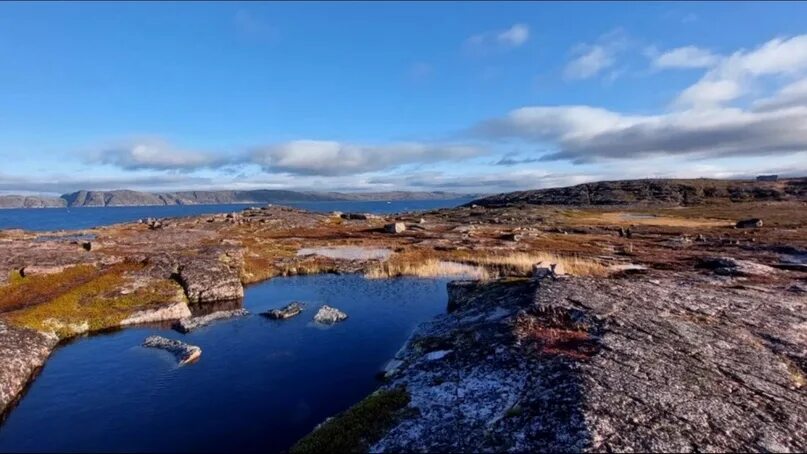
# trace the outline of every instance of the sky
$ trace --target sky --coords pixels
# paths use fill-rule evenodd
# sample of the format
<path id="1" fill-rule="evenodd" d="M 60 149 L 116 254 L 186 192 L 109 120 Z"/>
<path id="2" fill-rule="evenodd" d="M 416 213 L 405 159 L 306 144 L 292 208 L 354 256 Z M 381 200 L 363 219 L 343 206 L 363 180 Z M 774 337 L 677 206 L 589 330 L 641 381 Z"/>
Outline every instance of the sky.
<path id="1" fill-rule="evenodd" d="M 764 172 L 797 177 L 807 173 L 807 2 L 709 3 L 348 2 L 204 3 L 1 2 L 0 7 L 0 193 L 58 194 L 82 189 L 191 190 L 224 189 L 293 189 L 297 190 L 502 192 L 628 178 L 673 177 L 747 178 Z"/>

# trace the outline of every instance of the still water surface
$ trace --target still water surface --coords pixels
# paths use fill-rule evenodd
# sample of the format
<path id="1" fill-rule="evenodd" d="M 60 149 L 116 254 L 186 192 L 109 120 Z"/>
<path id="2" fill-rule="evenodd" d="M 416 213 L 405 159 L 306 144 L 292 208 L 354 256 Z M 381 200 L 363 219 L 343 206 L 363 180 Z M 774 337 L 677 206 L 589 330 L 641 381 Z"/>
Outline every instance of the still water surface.
<path id="1" fill-rule="evenodd" d="M 275 279 L 246 288 L 244 304 L 252 315 L 218 322 L 185 335 L 160 327 L 137 327 L 79 339 L 56 350 L 22 400 L 0 428 L 0 452 L 40 451 L 282 451 L 325 419 L 359 401 L 379 385 L 375 375 L 403 344 L 417 324 L 446 310 L 446 280 L 406 278 L 371 281 L 357 275 L 318 275 Z M 165 352 L 141 347 L 142 340 L 154 333 L 200 346 L 203 351 L 199 362 L 177 368 L 175 359 Z M 302 315 L 285 321 L 272 321 L 257 315 L 263 311 L 284 305 L 294 299 L 307 303 Z M 314 312 L 323 303 L 344 310 L 350 317 L 344 322 L 327 328 L 312 323 Z"/>
<path id="2" fill-rule="evenodd" d="M 159 206 L 63 208 L 31 209 L 0 209 L 0 229 L 18 228 L 35 231 L 74 230 L 133 221 L 148 217 L 154 218 L 188 216 L 239 211 L 246 207 L 261 204 L 226 204 L 224 205 L 181 205 Z M 389 213 L 405 211 L 420 211 L 459 206 L 471 199 L 453 199 L 447 200 L 364 201 L 293 202 L 278 204 L 321 212 L 341 211 L 346 212 Z"/>

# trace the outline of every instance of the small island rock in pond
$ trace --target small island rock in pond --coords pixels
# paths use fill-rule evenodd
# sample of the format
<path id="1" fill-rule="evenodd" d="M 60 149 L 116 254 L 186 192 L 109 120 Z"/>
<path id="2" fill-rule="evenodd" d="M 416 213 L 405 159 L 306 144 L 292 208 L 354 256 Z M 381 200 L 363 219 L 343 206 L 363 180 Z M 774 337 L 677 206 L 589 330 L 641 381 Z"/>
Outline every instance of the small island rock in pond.
<path id="1" fill-rule="evenodd" d="M 324 324 L 333 324 L 345 320 L 348 316 L 343 312 L 335 308 L 331 307 L 327 305 L 323 305 L 318 311 L 315 316 L 314 319 L 316 322 Z"/>
<path id="2" fill-rule="evenodd" d="M 235 317 L 244 316 L 250 313 L 244 309 L 237 309 L 235 310 L 218 311 L 203 316 L 183 318 L 174 323 L 173 328 L 183 333 L 187 333 L 194 329 L 205 326 L 216 320 Z"/>
<path id="3" fill-rule="evenodd" d="M 183 342 L 166 338 L 159 336 L 150 336 L 144 340 L 143 347 L 163 349 L 175 355 L 180 365 L 184 365 L 198 359 L 201 354 L 201 348 L 197 346 L 187 344 Z"/>
<path id="4" fill-rule="evenodd" d="M 299 302 L 295 301 L 291 303 L 280 309 L 273 309 L 261 314 L 271 319 L 279 320 L 286 319 L 293 317 L 301 313 L 303 308 L 303 304 Z"/>

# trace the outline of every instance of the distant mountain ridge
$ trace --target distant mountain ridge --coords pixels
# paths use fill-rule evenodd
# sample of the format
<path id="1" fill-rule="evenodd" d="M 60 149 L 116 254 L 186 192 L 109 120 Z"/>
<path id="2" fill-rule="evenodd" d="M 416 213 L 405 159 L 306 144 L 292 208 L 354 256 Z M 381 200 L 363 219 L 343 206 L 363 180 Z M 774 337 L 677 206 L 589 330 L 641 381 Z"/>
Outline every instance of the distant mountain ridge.
<path id="1" fill-rule="evenodd" d="M 651 179 L 608 181 L 589 183 L 566 187 L 514 192 L 494 195 L 471 201 L 466 206 L 475 205 L 492 207 L 523 204 L 584 206 L 603 205 L 650 205 L 687 206 L 714 203 L 760 201 L 797 200 L 807 200 L 807 176 L 803 178 L 748 180 L 686 179 Z"/>
<path id="2" fill-rule="evenodd" d="M 401 191 L 357 193 L 323 192 L 309 192 L 282 190 L 241 190 L 159 192 L 155 193 L 128 190 L 94 191 L 82 190 L 57 197 L 29 196 L 10 195 L 0 196 L 0 208 L 90 207 L 143 206 L 226 204 L 256 203 L 312 202 L 321 201 L 381 201 L 404 200 L 443 200 L 478 197 L 480 194 L 464 194 L 440 191 L 430 192 L 415 192 Z"/>

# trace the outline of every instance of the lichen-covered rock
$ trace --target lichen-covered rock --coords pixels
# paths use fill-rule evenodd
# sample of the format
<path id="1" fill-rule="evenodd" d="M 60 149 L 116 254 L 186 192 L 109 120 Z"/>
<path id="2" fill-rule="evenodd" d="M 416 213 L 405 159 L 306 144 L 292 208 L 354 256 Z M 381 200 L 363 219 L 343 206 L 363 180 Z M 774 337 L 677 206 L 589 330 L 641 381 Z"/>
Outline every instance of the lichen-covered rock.
<path id="1" fill-rule="evenodd" d="M 314 316 L 314 320 L 319 323 L 324 324 L 333 324 L 344 320 L 348 318 L 347 314 L 337 309 L 327 305 L 323 305 Z"/>
<path id="2" fill-rule="evenodd" d="M 807 299 L 784 289 L 740 287 L 711 278 L 672 273 L 651 278 L 612 279 L 570 278 L 532 282 L 500 282 L 461 286 L 463 291 L 454 293 L 453 312 L 421 325 L 387 368 L 385 389 L 405 388 L 411 397 L 408 410 L 402 411 L 396 424 L 374 440 L 370 452 L 502 451 L 755 451 L 800 452 L 807 449 L 807 357 L 803 347 L 807 338 Z"/>
<path id="3" fill-rule="evenodd" d="M 764 265 L 747 260 L 742 260 L 729 257 L 712 257 L 700 260 L 699 267 L 713 270 L 715 274 L 726 276 L 767 276 L 774 275 L 778 273 L 775 268 Z"/>
<path id="4" fill-rule="evenodd" d="M 26 385 L 42 366 L 49 355 L 58 342 L 58 338 L 27 329 L 10 326 L 0 320 L 0 417 L 8 411 Z"/>
<path id="5" fill-rule="evenodd" d="M 299 302 L 295 301 L 279 309 L 274 309 L 267 311 L 261 314 L 269 318 L 278 320 L 283 319 L 287 319 L 295 316 L 301 313 L 303 309 L 303 304 Z"/>
<path id="6" fill-rule="evenodd" d="M 233 310 L 219 311 L 208 314 L 202 316 L 194 317 L 189 316 L 181 319 L 174 323 L 173 328 L 182 333 L 187 333 L 193 330 L 207 325 L 217 320 L 239 317 L 248 315 L 250 313 L 245 309 L 242 308 Z"/>
<path id="7" fill-rule="evenodd" d="M 212 257 L 208 255 L 182 263 L 179 267 L 179 280 L 188 298 L 191 303 L 201 303 L 240 299 L 244 294 L 239 274 L 239 269 L 237 265 L 227 263 L 219 257 Z"/>
<path id="8" fill-rule="evenodd" d="M 143 347 L 162 349 L 167 351 L 176 357 L 179 365 L 184 365 L 197 360 L 200 356 L 202 351 L 200 347 L 192 345 L 179 341 L 158 336 L 150 336 L 144 340 Z"/>

